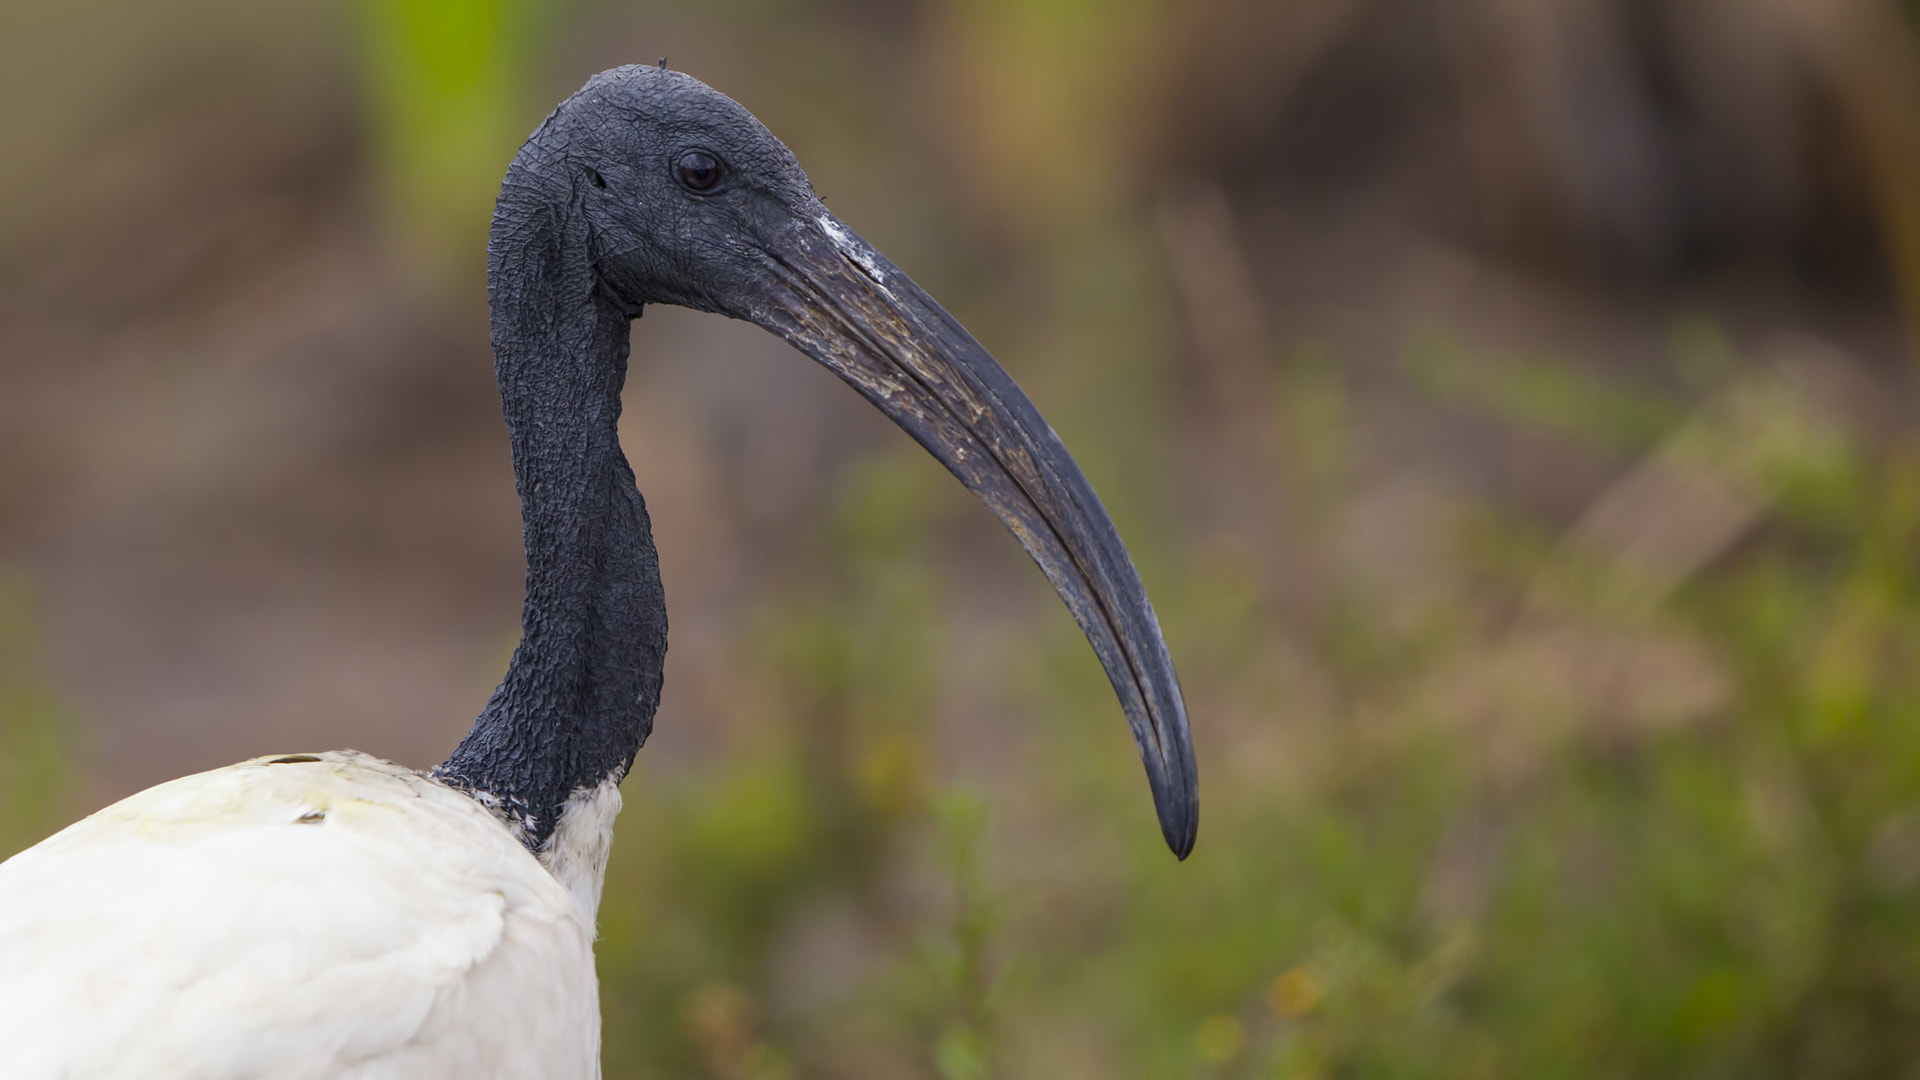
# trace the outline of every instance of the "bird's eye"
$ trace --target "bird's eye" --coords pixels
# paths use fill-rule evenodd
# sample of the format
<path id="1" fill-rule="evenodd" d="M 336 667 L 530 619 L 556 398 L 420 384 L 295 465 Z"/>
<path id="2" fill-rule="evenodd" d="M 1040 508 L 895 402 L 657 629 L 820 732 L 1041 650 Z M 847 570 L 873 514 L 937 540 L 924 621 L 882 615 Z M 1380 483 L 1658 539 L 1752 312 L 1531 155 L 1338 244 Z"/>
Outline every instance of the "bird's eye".
<path id="1" fill-rule="evenodd" d="M 711 191 L 718 183 L 722 174 L 722 164 L 713 154 L 699 149 L 683 153 L 676 165 L 676 173 L 680 182 L 690 190 L 697 192 Z"/>

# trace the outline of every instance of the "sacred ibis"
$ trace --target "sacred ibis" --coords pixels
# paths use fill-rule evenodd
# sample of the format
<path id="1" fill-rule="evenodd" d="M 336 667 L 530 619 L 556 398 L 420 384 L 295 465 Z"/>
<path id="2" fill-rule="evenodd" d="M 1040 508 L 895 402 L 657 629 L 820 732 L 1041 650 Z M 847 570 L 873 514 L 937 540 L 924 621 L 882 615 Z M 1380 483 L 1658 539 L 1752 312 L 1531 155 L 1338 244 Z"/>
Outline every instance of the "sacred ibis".
<path id="1" fill-rule="evenodd" d="M 1184 859 L 1197 834 L 1196 773 L 1181 694 L 1150 602 L 1110 519 L 1060 440 L 1013 381 L 951 315 L 823 206 L 791 152 L 740 105 L 684 73 L 635 65 L 600 73 L 547 117 L 513 160 L 499 194 L 488 250 L 492 345 L 523 517 L 527 567 L 521 641 L 500 686 L 449 760 L 424 773 L 350 751 L 262 758 L 162 784 L 103 810 L 0 865 L 0 1075 L 12 1080 L 300 1080 L 304 1078 L 581 1078 L 598 1076 L 599 1016 L 591 941 L 621 781 L 650 731 L 660 693 L 668 623 L 647 511 L 616 437 L 632 322 L 648 303 L 676 304 L 758 323 L 830 369 L 909 433 L 998 514 L 1048 576 L 1103 662 L 1141 752 L 1166 842 Z"/>

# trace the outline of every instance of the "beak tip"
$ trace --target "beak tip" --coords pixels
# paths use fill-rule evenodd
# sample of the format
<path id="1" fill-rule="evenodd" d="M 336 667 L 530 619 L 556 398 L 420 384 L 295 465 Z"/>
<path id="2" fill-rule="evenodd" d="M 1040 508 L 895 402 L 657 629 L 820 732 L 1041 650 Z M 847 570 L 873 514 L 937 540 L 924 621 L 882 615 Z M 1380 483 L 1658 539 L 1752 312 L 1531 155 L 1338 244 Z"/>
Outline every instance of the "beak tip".
<path id="1" fill-rule="evenodd" d="M 1184 835 L 1177 838 L 1169 833 L 1168 838 L 1169 846 L 1177 861 L 1184 862 L 1190 855 L 1196 840 L 1196 830 L 1190 829 Z"/>
<path id="2" fill-rule="evenodd" d="M 1163 773 L 1151 775 L 1154 800 L 1165 842 L 1178 861 L 1186 861 L 1197 841 L 1198 817 L 1197 776 L 1190 755 L 1180 765 Z"/>

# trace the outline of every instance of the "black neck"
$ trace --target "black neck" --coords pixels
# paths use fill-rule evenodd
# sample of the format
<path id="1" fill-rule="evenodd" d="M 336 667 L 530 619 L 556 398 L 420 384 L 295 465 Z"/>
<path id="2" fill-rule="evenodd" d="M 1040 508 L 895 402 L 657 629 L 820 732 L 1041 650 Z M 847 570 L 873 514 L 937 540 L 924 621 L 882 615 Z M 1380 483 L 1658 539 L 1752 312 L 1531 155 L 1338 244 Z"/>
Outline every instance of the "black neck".
<path id="1" fill-rule="evenodd" d="M 528 562 L 522 636 L 506 675 L 472 730 L 436 775 L 494 807 L 536 852 L 547 842 L 570 795 L 623 776 L 650 732 L 661 689 L 666 637 L 664 598 L 646 508 L 616 437 L 632 312 L 613 302 L 597 287 L 578 204 L 565 192 L 542 191 L 517 161 L 497 207 L 489 250 L 489 290 L 496 375 L 510 436 Z"/>

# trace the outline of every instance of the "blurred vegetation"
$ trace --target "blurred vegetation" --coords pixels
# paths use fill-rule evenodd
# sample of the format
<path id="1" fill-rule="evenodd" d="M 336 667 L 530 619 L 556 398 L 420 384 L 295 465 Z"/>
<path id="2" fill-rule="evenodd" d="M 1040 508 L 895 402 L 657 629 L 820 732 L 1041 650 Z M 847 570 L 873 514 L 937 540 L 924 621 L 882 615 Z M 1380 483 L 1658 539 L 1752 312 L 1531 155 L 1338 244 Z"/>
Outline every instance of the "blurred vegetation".
<path id="1" fill-rule="evenodd" d="M 1234 311 L 1195 309 L 1177 276 L 1233 265 L 1178 246 L 1208 215 L 1156 191 L 1144 116 L 1165 86 L 1142 73 L 1183 48 L 1169 2 L 925 3 L 918 47 L 951 87 L 953 194 L 988 224 L 967 244 L 939 221 L 902 233 L 961 252 L 926 261 L 1032 391 L 1106 495 L 1147 579 L 1190 694 L 1207 806 L 1197 853 L 1183 865 L 1166 856 L 1104 676 L 1033 573 L 1026 617 L 995 624 L 986 687 L 950 685 L 959 578 L 946 539 L 979 514 L 905 447 L 870 453 L 839 472 L 799 573 L 762 595 L 731 663 L 737 714 L 707 759 L 635 766 L 601 914 L 606 1075 L 762 1080 L 787 1077 L 1882 1077 L 1910 1074 L 1920 1049 L 1920 445 L 1910 427 L 1876 428 L 1850 407 L 1846 363 L 1747 356 L 1708 317 L 1677 316 L 1664 364 L 1632 376 L 1553 356 L 1496 354 L 1449 326 L 1409 335 L 1392 378 L 1417 404 L 1484 438 L 1574 449 L 1613 476 L 1569 524 L 1544 511 L 1461 494 L 1434 539 L 1442 562 L 1412 591 L 1361 574 L 1344 552 L 1375 430 L 1362 423 L 1356 367 L 1334 347 L 1252 328 L 1209 344 Z M 530 0 L 362 2 L 358 8 L 381 178 L 417 242 L 477 267 L 477 228 L 513 140 L 540 112 L 527 98 L 544 9 Z M 28 621 L 0 594 L 0 851 L 51 830 L 65 797 L 61 713 L 32 673 Z M 1866 132 L 1898 290 L 1911 271 L 1908 103 L 1845 93 L 1836 107 Z M 1029 722 L 999 776 L 962 777 L 950 763 L 954 700 Z M 1190 528 L 1181 453 L 1197 445 L 1236 477 L 1228 502 L 1258 522 L 1243 532 Z M 733 3 L 772 42 L 828 4 Z M 1256 5 L 1209 6 L 1227 30 L 1260 23 Z"/>
<path id="2" fill-rule="evenodd" d="M 72 805 L 71 719 L 41 671 L 33 608 L 28 591 L 20 581 L 0 571 L 0 859 L 46 837 L 68 822 Z"/>
<path id="3" fill-rule="evenodd" d="M 528 69 L 543 0 L 358 0 L 369 111 L 382 197 L 395 234 L 426 270 L 465 282 L 485 271 L 479 258 L 503 162 L 533 128 Z"/>
<path id="4" fill-rule="evenodd" d="M 603 916 L 609 1075 L 1560 1076 L 1892 1076 L 1920 1052 L 1920 607 L 1920 445 L 1873 449 L 1820 426 L 1797 397 L 1777 396 L 1752 422 L 1791 431 L 1751 473 L 1757 513 L 1736 548 L 1650 611 L 1622 614 L 1604 583 L 1621 567 L 1588 567 L 1581 588 L 1537 596 L 1567 554 L 1534 526 L 1485 506 L 1462 511 L 1454 570 L 1470 588 L 1411 617 L 1389 615 L 1362 593 L 1334 591 L 1310 619 L 1276 625 L 1241 554 L 1199 551 L 1156 596 L 1199 697 L 1209 796 L 1204 845 L 1182 866 L 1160 851 L 1132 765 L 1083 750 L 1115 735 L 1110 694 L 1070 626 L 1041 624 L 1007 647 L 1026 658 L 1018 692 L 1040 717 L 1032 778 L 1067 824 L 1066 851 L 1022 852 L 1017 893 L 996 878 L 993 844 L 1026 845 L 981 824 L 992 812 L 975 793 L 928 791 L 912 766 L 928 645 L 917 640 L 938 590 L 917 563 L 915 530 L 871 512 L 887 473 L 857 473 L 840 514 L 844 581 L 827 607 L 774 605 L 757 672 L 808 715 L 770 715 L 761 742 L 693 775 L 638 772 Z M 1506 425 L 1654 451 L 1693 430 L 1676 402 L 1625 410 L 1616 395 L 1582 395 L 1586 375 L 1547 361 L 1499 366 L 1446 393 Z M 883 923 L 881 956 L 802 958 L 852 966 L 858 977 L 791 1016 L 768 1011 L 792 991 L 781 927 L 832 917 Z M 1275 371 L 1273 423 L 1333 444 L 1346 437 L 1332 386 L 1304 417 L 1283 387 L 1312 373 Z M 889 873 L 937 881 L 919 922 L 892 926 Z M 794 745 L 837 726 L 870 728 L 850 744 Z M 1338 469 L 1294 472 L 1291 483 L 1338 486 Z M 1770 375 L 1742 364 L 1721 376 L 1732 386 Z M 1755 442 L 1743 428 L 1713 453 L 1743 452 Z"/>

